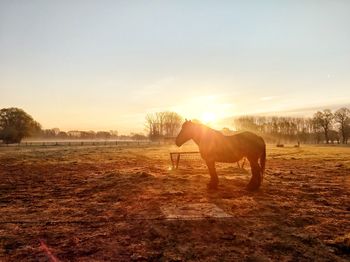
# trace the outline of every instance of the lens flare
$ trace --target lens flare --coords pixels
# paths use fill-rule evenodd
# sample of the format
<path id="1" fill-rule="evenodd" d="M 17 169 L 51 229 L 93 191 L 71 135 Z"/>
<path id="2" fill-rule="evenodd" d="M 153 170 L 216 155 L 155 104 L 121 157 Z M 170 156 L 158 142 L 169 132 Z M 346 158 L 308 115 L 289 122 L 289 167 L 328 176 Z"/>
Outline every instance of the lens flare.
<path id="1" fill-rule="evenodd" d="M 200 120 L 205 124 L 211 123 L 215 121 L 216 119 L 216 115 L 214 113 L 210 112 L 207 112 L 203 113 Z"/>

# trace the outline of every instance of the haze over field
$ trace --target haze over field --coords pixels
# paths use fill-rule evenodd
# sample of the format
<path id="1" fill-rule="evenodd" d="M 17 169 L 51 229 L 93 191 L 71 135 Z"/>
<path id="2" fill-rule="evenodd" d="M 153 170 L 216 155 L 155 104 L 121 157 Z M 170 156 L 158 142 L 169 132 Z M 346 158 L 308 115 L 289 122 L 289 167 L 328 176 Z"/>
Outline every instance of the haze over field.
<path id="1" fill-rule="evenodd" d="M 308 261 L 350 261 L 350 0 L 233 0 L 167 0 L 0 0 L 0 261 Z"/>
<path id="2" fill-rule="evenodd" d="M 257 1 L 248 3 L 207 1 L 148 1 L 142 2 L 118 1 L 0 1 L 0 108 L 15 106 L 20 107 L 31 113 L 45 128 L 59 127 L 64 130 L 78 129 L 95 130 L 143 131 L 145 113 L 168 110 L 175 111 L 187 118 L 195 118 L 208 121 L 243 114 L 262 114 L 308 115 L 311 108 L 337 107 L 349 104 L 350 92 L 350 32 L 349 1 L 286 1 L 282 3 L 277 1 Z"/>

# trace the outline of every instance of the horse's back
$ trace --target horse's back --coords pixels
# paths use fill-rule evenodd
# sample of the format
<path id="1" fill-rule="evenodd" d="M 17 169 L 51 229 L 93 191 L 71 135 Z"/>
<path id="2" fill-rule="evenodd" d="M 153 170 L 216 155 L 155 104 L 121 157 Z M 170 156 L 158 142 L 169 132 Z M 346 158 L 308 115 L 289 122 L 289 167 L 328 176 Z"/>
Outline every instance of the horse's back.
<path id="1" fill-rule="evenodd" d="M 254 133 L 248 131 L 244 131 L 227 137 L 234 145 L 244 152 L 244 154 L 248 157 L 251 155 L 260 155 L 265 149 L 265 142 L 263 138 L 259 136 Z"/>
<path id="2" fill-rule="evenodd" d="M 238 140 L 238 141 L 242 141 L 246 143 L 260 144 L 264 145 L 265 143 L 262 137 L 259 136 L 252 132 L 248 131 L 244 131 L 233 135 L 227 136 L 227 137 Z"/>
<path id="3" fill-rule="evenodd" d="M 265 149 L 265 143 L 263 139 L 255 134 L 251 132 L 247 131 L 241 132 L 233 135 L 227 136 L 224 135 L 218 131 L 208 132 L 204 138 L 199 145 L 199 148 L 202 158 L 208 160 L 213 160 L 219 162 L 236 162 L 245 157 L 249 159 L 254 159 L 259 158 Z"/>

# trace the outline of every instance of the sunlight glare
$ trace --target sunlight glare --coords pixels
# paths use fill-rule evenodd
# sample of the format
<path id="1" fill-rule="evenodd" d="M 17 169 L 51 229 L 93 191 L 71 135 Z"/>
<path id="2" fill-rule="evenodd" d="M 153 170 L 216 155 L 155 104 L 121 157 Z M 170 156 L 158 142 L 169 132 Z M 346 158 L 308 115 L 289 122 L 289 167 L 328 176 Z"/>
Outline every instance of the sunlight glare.
<path id="1" fill-rule="evenodd" d="M 200 119 L 202 123 L 203 122 L 205 124 L 207 124 L 215 121 L 216 119 L 216 115 L 214 113 L 210 112 L 204 112 L 201 117 Z"/>

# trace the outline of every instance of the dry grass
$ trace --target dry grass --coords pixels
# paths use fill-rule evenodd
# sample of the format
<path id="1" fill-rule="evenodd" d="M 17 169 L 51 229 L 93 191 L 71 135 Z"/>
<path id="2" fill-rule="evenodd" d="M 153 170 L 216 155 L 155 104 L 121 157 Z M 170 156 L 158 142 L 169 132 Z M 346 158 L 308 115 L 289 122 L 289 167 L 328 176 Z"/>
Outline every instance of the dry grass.
<path id="1" fill-rule="evenodd" d="M 200 162 L 180 162 L 180 170 L 170 171 L 169 152 L 177 149 L 171 146 L 143 148 L 89 147 L 59 147 L 27 149 L 0 148 L 0 261 L 48 261 L 48 255 L 39 242 L 45 242 L 50 252 L 61 261 L 159 261 L 270 261 L 348 261 L 350 257 L 349 235 L 350 231 L 350 147 L 287 147 L 283 148 L 269 147 L 265 180 L 260 191 L 255 193 L 246 192 L 244 188 L 250 177 L 247 171 L 238 169 L 235 165 L 219 165 L 220 182 L 219 191 L 207 191 L 206 184 L 209 178 L 205 166 Z M 200 204 L 214 204 L 227 215 L 221 218 L 167 219 L 163 212 L 164 208 Z M 194 150 L 191 145 L 184 149 Z"/>

